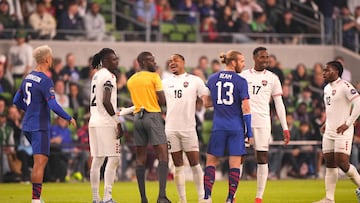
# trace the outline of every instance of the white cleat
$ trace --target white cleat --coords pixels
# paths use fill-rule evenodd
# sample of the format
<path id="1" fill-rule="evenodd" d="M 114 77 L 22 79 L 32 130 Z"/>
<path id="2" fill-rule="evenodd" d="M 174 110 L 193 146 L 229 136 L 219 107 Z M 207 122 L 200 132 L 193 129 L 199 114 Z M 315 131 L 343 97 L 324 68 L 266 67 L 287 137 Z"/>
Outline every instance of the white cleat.
<path id="1" fill-rule="evenodd" d="M 326 197 L 318 201 L 312 203 L 335 203 L 335 201 L 333 200 L 327 199 Z"/>
<path id="2" fill-rule="evenodd" d="M 357 188 L 355 192 L 358 200 L 358 203 L 360 203 L 360 188 Z"/>
<path id="3" fill-rule="evenodd" d="M 212 203 L 212 202 L 211 198 L 207 199 L 203 199 L 198 202 L 200 203 Z"/>

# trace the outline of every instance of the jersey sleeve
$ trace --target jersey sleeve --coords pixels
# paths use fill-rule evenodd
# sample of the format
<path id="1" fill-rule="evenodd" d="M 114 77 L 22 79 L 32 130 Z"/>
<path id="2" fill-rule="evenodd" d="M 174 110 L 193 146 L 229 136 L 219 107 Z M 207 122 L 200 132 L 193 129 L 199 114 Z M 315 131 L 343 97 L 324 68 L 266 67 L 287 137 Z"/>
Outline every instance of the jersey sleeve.
<path id="1" fill-rule="evenodd" d="M 282 95 L 282 88 L 279 78 L 275 75 L 273 75 L 274 85 L 274 87 L 272 89 L 272 96 L 277 96 Z"/>
<path id="2" fill-rule="evenodd" d="M 42 84 L 41 85 L 41 91 L 43 96 L 46 100 L 47 101 L 52 100 L 50 99 L 55 99 L 55 95 L 54 84 L 52 80 L 48 79 L 43 81 L 45 82 Z"/>
<path id="3" fill-rule="evenodd" d="M 239 91 L 241 100 L 245 100 L 250 98 L 248 92 L 248 84 L 246 80 L 242 78 L 241 79 L 239 82 Z"/>
<path id="4" fill-rule="evenodd" d="M 162 82 L 159 75 L 157 74 L 155 74 L 154 81 L 155 90 L 158 91 L 162 91 L 163 89 Z"/>
<path id="5" fill-rule="evenodd" d="M 349 83 L 345 81 L 344 82 L 343 88 L 342 88 L 348 100 L 352 101 L 354 99 L 359 96 L 359 94 L 357 90 Z"/>
<path id="6" fill-rule="evenodd" d="M 208 96 L 210 94 L 209 90 L 205 84 L 200 78 L 196 77 L 197 85 L 198 89 L 197 87 L 197 94 L 199 97 L 204 96 Z"/>

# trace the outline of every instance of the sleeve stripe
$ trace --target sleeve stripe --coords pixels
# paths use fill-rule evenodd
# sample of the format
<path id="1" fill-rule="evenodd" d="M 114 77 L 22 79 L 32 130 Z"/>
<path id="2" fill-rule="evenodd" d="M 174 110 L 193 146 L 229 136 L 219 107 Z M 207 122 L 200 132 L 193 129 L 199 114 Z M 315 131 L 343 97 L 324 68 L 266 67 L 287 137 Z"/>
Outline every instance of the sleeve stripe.
<path id="1" fill-rule="evenodd" d="M 282 93 L 279 93 L 271 95 L 274 97 L 275 96 L 282 96 Z"/>

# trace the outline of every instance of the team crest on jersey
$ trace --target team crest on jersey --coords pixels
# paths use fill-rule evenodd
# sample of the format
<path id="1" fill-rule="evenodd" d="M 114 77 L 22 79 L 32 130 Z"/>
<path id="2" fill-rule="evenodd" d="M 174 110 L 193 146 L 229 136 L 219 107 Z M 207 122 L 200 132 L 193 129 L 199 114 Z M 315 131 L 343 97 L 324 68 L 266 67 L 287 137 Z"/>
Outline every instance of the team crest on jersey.
<path id="1" fill-rule="evenodd" d="M 183 85 L 186 89 L 189 85 L 189 82 L 185 81 L 183 84 Z"/>
<path id="2" fill-rule="evenodd" d="M 350 93 L 351 91 L 351 94 L 356 94 L 358 92 L 354 89 L 351 89 Z"/>
<path id="3" fill-rule="evenodd" d="M 262 84 L 263 86 L 267 86 L 268 82 L 269 81 L 263 80 L 262 79 Z"/>
<path id="4" fill-rule="evenodd" d="M 332 90 L 332 96 L 334 96 L 336 94 L 336 90 Z"/>
<path id="5" fill-rule="evenodd" d="M 52 86 L 49 90 L 49 91 L 51 94 L 55 94 L 54 86 L 53 88 Z"/>

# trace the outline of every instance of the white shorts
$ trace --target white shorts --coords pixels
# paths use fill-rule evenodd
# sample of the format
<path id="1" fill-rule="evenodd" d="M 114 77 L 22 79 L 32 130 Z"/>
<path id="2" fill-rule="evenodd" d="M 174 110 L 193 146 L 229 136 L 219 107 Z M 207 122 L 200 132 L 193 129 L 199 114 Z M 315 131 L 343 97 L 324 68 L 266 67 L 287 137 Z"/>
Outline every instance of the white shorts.
<path id="1" fill-rule="evenodd" d="M 324 154 L 327 153 L 333 152 L 338 153 L 343 153 L 349 155 L 351 154 L 352 140 L 354 139 L 351 137 L 346 137 L 343 139 L 333 139 L 323 136 L 322 145 L 322 150 Z"/>
<path id="2" fill-rule="evenodd" d="M 271 128 L 258 128 L 254 127 L 256 128 L 252 128 L 252 130 L 254 138 L 254 149 L 257 151 L 269 151 L 269 146 L 271 138 Z"/>
<path id="3" fill-rule="evenodd" d="M 120 141 L 121 140 L 117 139 L 116 128 L 114 127 L 89 127 L 89 139 L 91 156 L 96 157 L 116 156 L 120 156 Z"/>
<path id="4" fill-rule="evenodd" d="M 169 152 L 174 152 L 183 151 L 187 152 L 194 151 L 199 151 L 199 144 L 197 135 L 196 130 L 192 131 L 165 131 L 167 137 L 168 143 L 168 148 Z"/>

